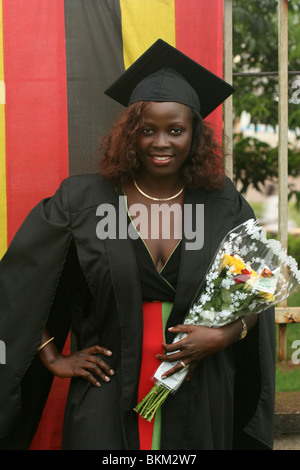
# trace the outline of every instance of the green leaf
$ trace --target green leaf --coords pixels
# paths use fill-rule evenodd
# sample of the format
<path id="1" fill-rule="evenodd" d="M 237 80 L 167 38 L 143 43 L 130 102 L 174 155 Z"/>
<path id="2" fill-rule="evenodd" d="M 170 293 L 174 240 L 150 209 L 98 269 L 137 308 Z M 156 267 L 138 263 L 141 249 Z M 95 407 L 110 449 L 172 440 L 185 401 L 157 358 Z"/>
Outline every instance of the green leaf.
<path id="1" fill-rule="evenodd" d="M 224 303 L 229 305 L 231 302 L 231 298 L 230 291 L 224 288 L 222 288 L 221 291 L 221 296 Z"/>
<path id="2" fill-rule="evenodd" d="M 214 295 L 213 299 L 212 300 L 212 307 L 216 310 L 217 310 L 221 307 L 222 303 L 222 300 L 220 295 Z"/>

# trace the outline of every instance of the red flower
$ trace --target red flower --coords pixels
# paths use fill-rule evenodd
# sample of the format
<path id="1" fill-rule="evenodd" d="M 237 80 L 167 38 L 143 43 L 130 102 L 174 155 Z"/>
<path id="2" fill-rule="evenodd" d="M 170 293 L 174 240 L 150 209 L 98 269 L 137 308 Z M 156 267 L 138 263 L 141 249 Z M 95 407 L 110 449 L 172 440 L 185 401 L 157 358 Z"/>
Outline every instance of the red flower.
<path id="1" fill-rule="evenodd" d="M 251 277 L 251 271 L 247 270 L 248 269 L 243 269 L 242 272 L 242 274 L 246 275 L 250 275 Z"/>
<path id="2" fill-rule="evenodd" d="M 238 284 L 244 283 L 248 281 L 251 277 L 251 271 L 250 273 L 247 269 L 243 269 L 242 272 L 242 274 L 240 274 L 234 277 L 234 281 Z"/>

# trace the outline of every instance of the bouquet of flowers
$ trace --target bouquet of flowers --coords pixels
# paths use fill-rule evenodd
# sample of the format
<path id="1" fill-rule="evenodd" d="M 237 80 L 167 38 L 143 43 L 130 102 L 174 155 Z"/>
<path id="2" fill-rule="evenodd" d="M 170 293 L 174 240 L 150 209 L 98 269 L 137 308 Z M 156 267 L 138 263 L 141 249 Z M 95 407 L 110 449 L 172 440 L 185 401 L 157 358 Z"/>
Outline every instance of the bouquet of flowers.
<path id="1" fill-rule="evenodd" d="M 228 233 L 221 243 L 213 259 L 204 279 L 197 292 L 186 317 L 184 323 L 218 328 L 235 321 L 239 317 L 254 313 L 258 314 L 286 298 L 300 286 L 300 273 L 295 259 L 287 255 L 278 241 L 267 239 L 265 230 L 260 227 L 254 219 L 250 219 Z M 157 410 L 163 403 L 170 393 L 175 393 L 186 377 L 188 367 L 182 369 L 171 376 L 164 379 L 160 377 L 177 363 L 163 362 L 153 376 L 154 385 L 146 397 L 134 409 L 146 420 L 151 421 Z M 175 336 L 174 344 L 186 335 L 182 333 Z"/>

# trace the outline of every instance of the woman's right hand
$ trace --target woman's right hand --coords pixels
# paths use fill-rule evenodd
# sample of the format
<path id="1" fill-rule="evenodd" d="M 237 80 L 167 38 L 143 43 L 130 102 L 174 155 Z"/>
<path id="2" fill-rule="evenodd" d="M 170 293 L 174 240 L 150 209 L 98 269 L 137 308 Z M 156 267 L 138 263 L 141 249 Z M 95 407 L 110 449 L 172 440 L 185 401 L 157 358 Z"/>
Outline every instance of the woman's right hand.
<path id="1" fill-rule="evenodd" d="M 109 383 L 111 375 L 114 375 L 114 370 L 100 357 L 96 354 L 101 354 L 109 357 L 113 354 L 108 349 L 102 346 L 96 345 L 79 351 L 67 356 L 60 354 L 57 350 L 53 342 L 52 342 L 39 352 L 39 356 L 44 364 L 55 376 L 65 378 L 80 377 L 84 378 L 94 385 L 99 387 L 101 385 L 99 379 Z"/>

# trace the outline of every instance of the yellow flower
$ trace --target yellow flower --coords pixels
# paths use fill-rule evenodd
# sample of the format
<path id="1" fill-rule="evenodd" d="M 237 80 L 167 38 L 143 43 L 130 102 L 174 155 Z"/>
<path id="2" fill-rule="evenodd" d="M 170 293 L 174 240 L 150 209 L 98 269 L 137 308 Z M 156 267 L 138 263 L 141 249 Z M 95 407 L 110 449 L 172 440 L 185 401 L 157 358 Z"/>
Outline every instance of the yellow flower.
<path id="1" fill-rule="evenodd" d="M 245 265 L 242 261 L 242 260 L 237 257 L 233 257 L 235 256 L 225 254 L 223 257 L 223 263 L 222 268 L 223 268 L 228 265 L 232 273 L 233 271 L 238 274 L 241 274 L 242 270 L 245 269 Z"/>
<path id="2" fill-rule="evenodd" d="M 251 272 L 251 277 L 256 278 L 258 277 L 258 275 L 253 269 Z"/>
<path id="3" fill-rule="evenodd" d="M 251 270 L 251 278 L 249 282 L 249 284 L 253 285 L 257 278 L 259 277 L 257 273 L 253 270 Z"/>
<path id="4" fill-rule="evenodd" d="M 274 302 L 275 300 L 275 298 L 273 294 L 272 293 L 268 293 L 259 291 L 259 294 L 263 295 L 264 298 L 269 302 Z"/>

